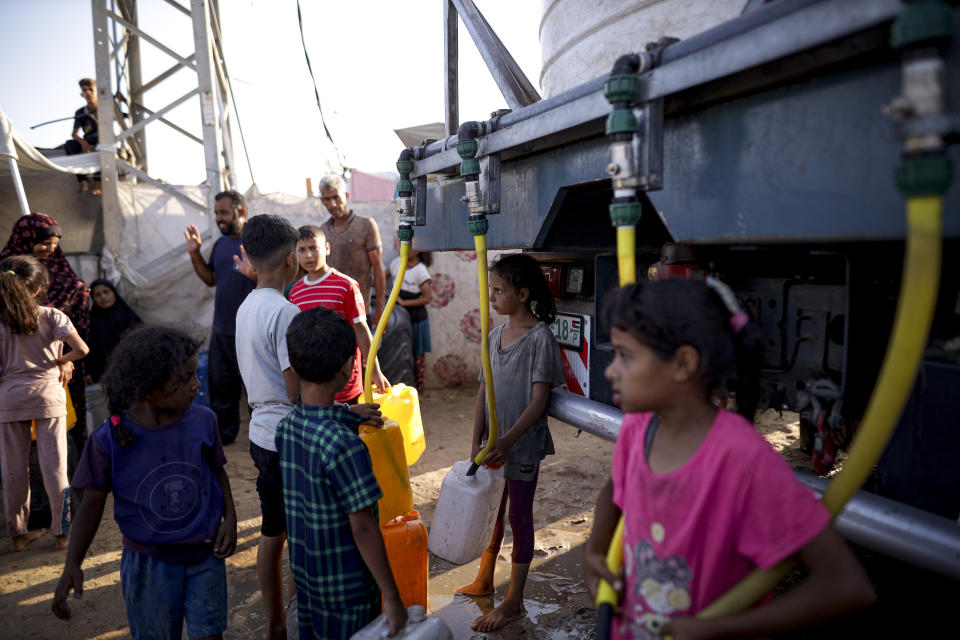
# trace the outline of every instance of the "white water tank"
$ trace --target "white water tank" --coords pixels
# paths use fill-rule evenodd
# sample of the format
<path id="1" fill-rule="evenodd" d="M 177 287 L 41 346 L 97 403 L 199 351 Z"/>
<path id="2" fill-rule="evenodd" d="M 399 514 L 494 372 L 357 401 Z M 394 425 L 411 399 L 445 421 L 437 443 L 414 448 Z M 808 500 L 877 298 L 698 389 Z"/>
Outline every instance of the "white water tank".
<path id="1" fill-rule="evenodd" d="M 748 0 L 541 0 L 542 8 L 539 32 L 542 66 L 539 82 L 543 97 L 550 97 L 609 72 L 615 60 L 622 55 L 642 50 L 646 44 L 665 36 L 685 39 L 740 15 Z"/>

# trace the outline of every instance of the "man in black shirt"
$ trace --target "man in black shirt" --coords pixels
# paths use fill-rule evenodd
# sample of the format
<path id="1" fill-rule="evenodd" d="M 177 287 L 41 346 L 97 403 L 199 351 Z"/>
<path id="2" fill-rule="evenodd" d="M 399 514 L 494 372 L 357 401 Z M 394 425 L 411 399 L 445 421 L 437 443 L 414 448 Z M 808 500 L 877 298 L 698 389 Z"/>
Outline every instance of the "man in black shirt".
<path id="1" fill-rule="evenodd" d="M 96 87 L 96 82 L 90 78 L 83 78 L 78 82 L 81 89 L 81 96 L 86 100 L 86 105 L 75 112 L 74 125 L 71 140 L 65 143 L 64 148 L 67 155 L 95 151 L 99 140 L 97 114 L 98 105 Z M 90 177 L 85 175 L 77 175 L 81 193 L 87 192 L 90 188 Z M 101 195 L 101 189 L 100 174 L 93 174 L 93 184 L 92 195 Z"/>

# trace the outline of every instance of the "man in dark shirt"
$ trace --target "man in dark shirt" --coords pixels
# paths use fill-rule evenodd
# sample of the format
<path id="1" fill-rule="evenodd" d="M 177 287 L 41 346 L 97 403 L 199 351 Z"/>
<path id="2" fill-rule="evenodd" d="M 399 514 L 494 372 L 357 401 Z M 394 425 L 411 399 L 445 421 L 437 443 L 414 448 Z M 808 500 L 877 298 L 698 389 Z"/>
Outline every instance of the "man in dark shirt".
<path id="1" fill-rule="evenodd" d="M 78 82 L 81 89 L 81 96 L 86 100 L 86 105 L 75 112 L 72 139 L 65 143 L 64 148 L 66 154 L 71 155 L 95 151 L 99 141 L 97 116 L 98 108 L 96 82 L 90 78 L 83 78 Z M 87 192 L 90 188 L 90 177 L 86 175 L 77 175 L 81 193 Z M 101 189 L 100 172 L 93 175 L 93 186 L 92 195 L 101 195 Z"/>
<path id="2" fill-rule="evenodd" d="M 195 225 L 189 225 L 185 230 L 186 247 L 196 273 L 207 286 L 216 286 L 213 324 L 208 355 L 208 374 L 210 407 L 216 414 L 223 445 L 233 443 L 239 432 L 239 405 L 242 386 L 235 345 L 235 325 L 237 310 L 249 292 L 255 288 L 256 282 L 241 271 L 234 257 L 241 258 L 241 234 L 247 211 L 245 197 L 233 189 L 217 194 L 215 200 L 216 221 L 222 236 L 216 242 L 208 261 L 204 262 L 200 252 L 202 240 L 199 230 Z"/>

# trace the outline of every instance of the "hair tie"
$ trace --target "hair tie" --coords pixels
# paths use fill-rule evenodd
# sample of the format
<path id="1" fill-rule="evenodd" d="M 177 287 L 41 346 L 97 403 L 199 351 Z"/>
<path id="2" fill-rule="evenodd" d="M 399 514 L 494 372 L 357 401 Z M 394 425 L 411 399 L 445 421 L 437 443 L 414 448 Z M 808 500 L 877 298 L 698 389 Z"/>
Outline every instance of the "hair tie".
<path id="1" fill-rule="evenodd" d="M 712 276 L 707 276 L 705 282 L 721 299 L 731 316 L 729 320 L 730 326 L 734 333 L 739 333 L 749 321 L 749 316 L 741 308 L 735 294 L 730 287 L 718 279 Z"/>
<path id="2" fill-rule="evenodd" d="M 6 274 L 12 275 L 16 275 L 16 272 L 13 270 L 9 270 L 4 272 Z"/>

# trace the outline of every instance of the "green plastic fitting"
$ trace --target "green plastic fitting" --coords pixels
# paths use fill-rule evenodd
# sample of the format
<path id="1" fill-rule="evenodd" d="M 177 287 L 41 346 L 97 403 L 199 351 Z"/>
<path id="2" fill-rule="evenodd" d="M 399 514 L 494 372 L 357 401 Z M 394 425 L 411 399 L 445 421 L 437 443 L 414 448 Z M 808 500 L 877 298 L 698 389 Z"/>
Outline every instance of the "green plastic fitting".
<path id="1" fill-rule="evenodd" d="M 909 158 L 903 160 L 897 167 L 895 171 L 895 177 L 898 187 L 906 197 L 912 197 L 938 195 L 944 194 L 952 181 L 953 171 L 952 161 L 945 154 L 927 157 Z"/>
<path id="2" fill-rule="evenodd" d="M 953 9 L 944 0 L 907 0 L 903 9 L 895 21 L 891 30 L 891 43 L 894 48 L 902 48 L 928 42 L 948 40 L 954 36 L 954 22 Z"/>
<path id="3" fill-rule="evenodd" d="M 398 229 L 398 237 L 401 242 L 412 242 L 414 235 L 414 231 L 412 227 L 408 226 L 400 226 Z"/>
<path id="4" fill-rule="evenodd" d="M 413 169 L 413 162 L 409 160 L 400 160 L 402 161 L 397 161 L 396 166 L 398 173 L 402 175 L 410 173 Z"/>
<path id="5" fill-rule="evenodd" d="M 472 235 L 476 236 L 479 235 L 486 235 L 488 228 L 488 224 L 487 219 L 485 217 L 477 219 L 468 219 L 468 228 Z"/>
<path id="6" fill-rule="evenodd" d="M 481 172 L 479 161 L 475 158 L 478 148 L 477 142 L 472 139 L 467 139 L 457 143 L 457 151 L 463 160 L 461 164 L 460 176 L 479 175 Z"/>
<path id="7" fill-rule="evenodd" d="M 405 179 L 400 179 L 396 181 L 396 189 L 398 193 L 412 193 L 414 190 L 412 181 Z"/>
<path id="8" fill-rule="evenodd" d="M 604 82 L 604 94 L 607 100 L 612 104 L 620 102 L 631 103 L 635 101 L 639 94 L 639 80 L 636 75 L 628 74 L 612 75 Z"/>
<path id="9" fill-rule="evenodd" d="M 642 204 L 639 202 L 628 202 L 626 203 L 614 203 L 609 206 L 609 211 L 612 224 L 617 227 L 624 226 L 633 226 L 637 225 L 641 218 L 642 210 Z"/>
<path id="10" fill-rule="evenodd" d="M 606 136 L 623 133 L 635 133 L 638 129 L 637 121 L 631 109 L 616 109 L 609 114 L 606 123 Z"/>

